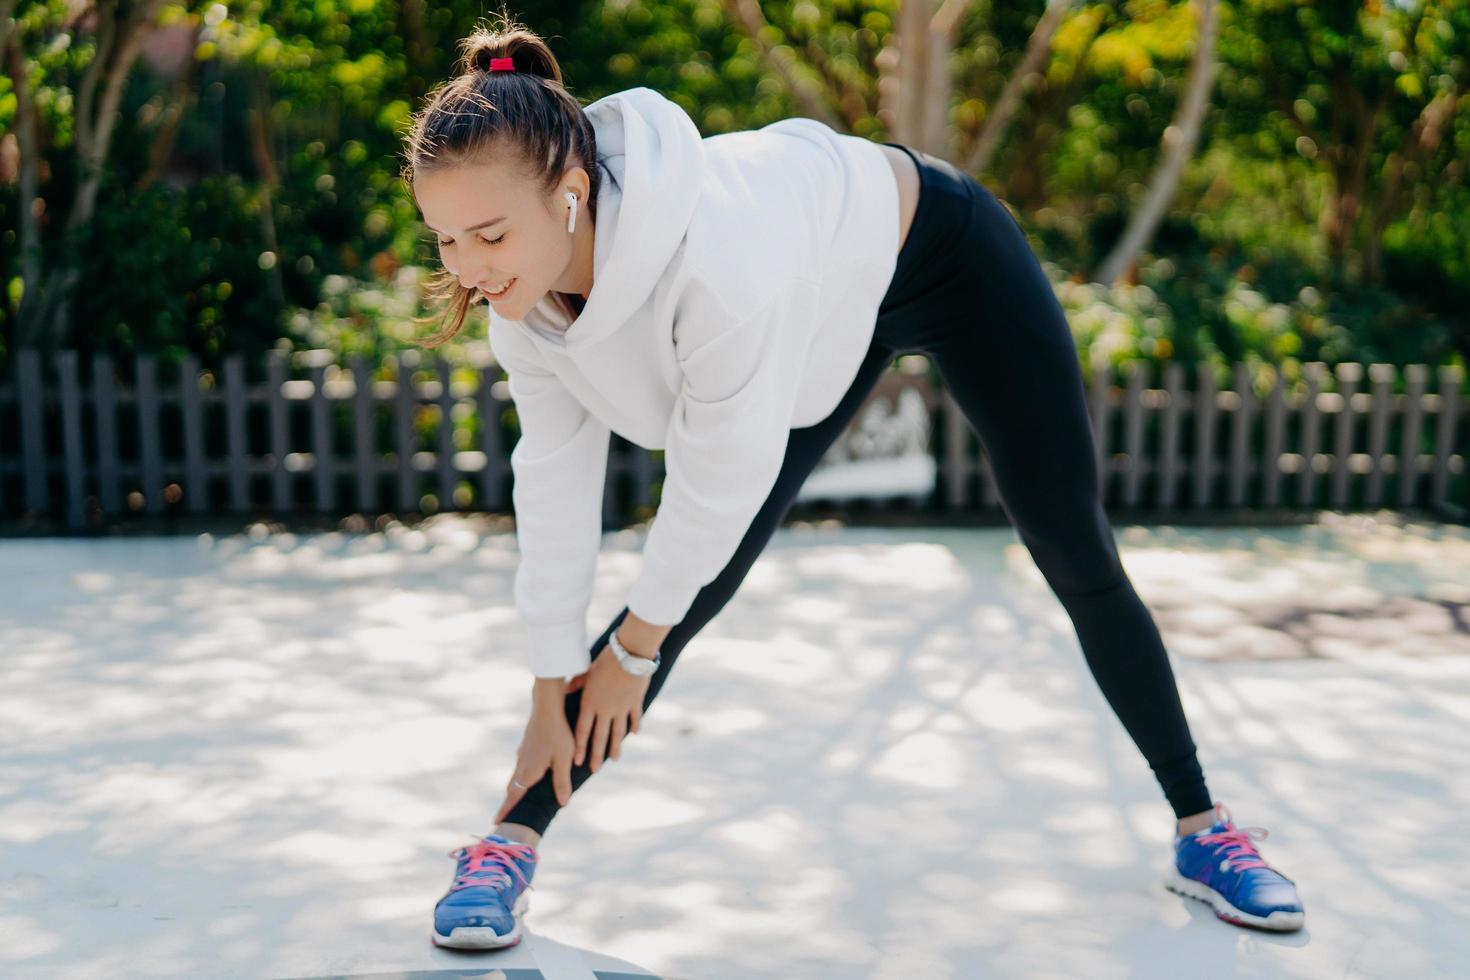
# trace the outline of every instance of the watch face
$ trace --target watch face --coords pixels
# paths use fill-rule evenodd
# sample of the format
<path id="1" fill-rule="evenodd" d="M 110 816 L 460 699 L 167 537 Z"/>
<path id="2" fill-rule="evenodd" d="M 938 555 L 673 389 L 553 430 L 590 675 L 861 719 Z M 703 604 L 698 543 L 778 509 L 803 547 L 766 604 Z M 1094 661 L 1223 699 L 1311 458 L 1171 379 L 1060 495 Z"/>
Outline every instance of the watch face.
<path id="1" fill-rule="evenodd" d="M 656 664 L 653 659 L 632 653 L 625 650 L 620 651 L 614 646 L 615 656 L 622 667 L 634 676 L 645 676 L 654 672 Z"/>

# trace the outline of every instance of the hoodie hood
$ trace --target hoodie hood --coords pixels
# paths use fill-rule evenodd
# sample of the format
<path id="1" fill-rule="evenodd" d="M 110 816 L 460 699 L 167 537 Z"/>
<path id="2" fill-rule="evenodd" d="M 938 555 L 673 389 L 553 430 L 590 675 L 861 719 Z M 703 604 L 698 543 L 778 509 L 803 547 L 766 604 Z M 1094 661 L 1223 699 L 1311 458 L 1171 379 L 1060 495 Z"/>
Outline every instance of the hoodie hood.
<path id="1" fill-rule="evenodd" d="M 595 220 L 593 287 L 582 311 L 564 333 L 547 325 L 565 326 L 565 318 L 547 298 L 533 308 L 521 322 L 538 329 L 529 331 L 536 342 L 568 353 L 599 342 L 620 328 L 646 302 L 683 241 L 698 200 L 704 167 L 702 136 L 683 108 L 649 87 L 636 87 L 604 97 L 583 109 L 593 126 L 601 178 Z"/>

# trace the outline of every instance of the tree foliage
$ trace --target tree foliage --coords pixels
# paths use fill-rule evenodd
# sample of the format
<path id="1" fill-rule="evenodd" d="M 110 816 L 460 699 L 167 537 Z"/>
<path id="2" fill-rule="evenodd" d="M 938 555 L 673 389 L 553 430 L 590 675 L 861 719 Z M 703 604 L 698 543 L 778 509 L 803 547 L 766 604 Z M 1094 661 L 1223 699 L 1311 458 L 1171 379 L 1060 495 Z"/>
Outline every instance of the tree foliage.
<path id="1" fill-rule="evenodd" d="M 511 12 L 548 39 L 584 102 L 635 84 L 657 88 L 684 107 L 706 135 L 761 126 L 789 115 L 810 115 L 861 137 L 908 142 L 974 173 L 1014 210 L 1055 278 L 1084 284 L 1111 250 L 1120 271 L 1112 289 L 1061 292 L 1077 311 L 1103 303 L 1132 328 L 1116 355 L 1463 361 L 1470 352 L 1470 221 L 1470 5 L 1458 0 L 1216 0 L 1210 76 L 1195 141 L 1168 167 L 1169 130 L 1199 73 L 1199 0 L 1052 0 L 1003 5 L 992 0 L 583 0 L 521 3 Z M 457 0 L 0 0 L 0 355 L 22 343 L 114 350 L 195 351 L 208 362 L 228 350 L 258 351 L 282 340 L 372 352 L 410 343 L 411 293 L 436 256 L 398 173 L 401 135 L 411 111 L 453 68 L 457 41 L 485 16 L 484 5 Z M 1116 249 L 1142 208 L 1152 208 L 1136 247 Z M 1079 325 L 1079 343 L 1101 335 Z"/>

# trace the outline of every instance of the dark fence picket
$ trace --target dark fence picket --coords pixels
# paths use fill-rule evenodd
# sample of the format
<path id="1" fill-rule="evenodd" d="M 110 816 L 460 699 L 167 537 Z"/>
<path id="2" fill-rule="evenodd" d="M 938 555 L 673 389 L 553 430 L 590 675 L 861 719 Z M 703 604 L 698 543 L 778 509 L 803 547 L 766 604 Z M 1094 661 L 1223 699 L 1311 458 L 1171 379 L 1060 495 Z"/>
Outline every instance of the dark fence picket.
<path id="1" fill-rule="evenodd" d="M 1316 460 L 1320 438 L 1321 416 L 1319 405 L 1320 388 L 1325 366 L 1320 362 L 1310 362 L 1302 366 L 1306 389 L 1299 410 L 1299 426 L 1298 430 L 1300 467 L 1297 484 L 1297 507 L 1315 507 L 1317 479 Z"/>
<path id="2" fill-rule="evenodd" d="M 1165 364 L 1164 379 L 1166 398 L 1161 430 L 1161 461 L 1159 469 L 1159 506 L 1166 510 L 1175 507 L 1177 483 L 1182 473 L 1182 457 L 1180 445 L 1180 437 L 1183 415 L 1187 407 L 1183 381 L 1184 369 L 1182 363 L 1172 361 Z"/>
<path id="3" fill-rule="evenodd" d="M 372 371 L 363 354 L 352 354 L 348 360 L 354 387 L 352 400 L 354 444 L 354 467 L 356 506 L 361 513 L 375 513 L 379 507 L 379 484 L 380 464 L 376 446 L 376 396 Z"/>
<path id="4" fill-rule="evenodd" d="M 84 439 L 77 352 L 70 350 L 58 351 L 56 359 L 62 420 L 63 451 L 64 455 L 65 519 L 66 526 L 76 529 L 82 527 L 85 519 L 85 492 Z"/>
<path id="5" fill-rule="evenodd" d="M 959 510 L 966 507 L 970 472 L 969 457 L 970 432 L 968 423 L 952 394 L 946 389 L 942 395 L 940 412 L 944 428 L 946 450 L 941 465 L 944 483 L 946 508 L 950 510 Z"/>
<path id="6" fill-rule="evenodd" d="M 185 508 L 190 514 L 203 514 L 209 510 L 208 480 L 206 475 L 204 437 L 205 423 L 200 384 L 201 377 L 197 357 L 191 353 L 181 357 L 179 384 L 185 454 L 183 493 Z"/>
<path id="7" fill-rule="evenodd" d="M 309 358 L 308 373 L 311 385 L 310 410 L 314 506 L 318 513 L 326 514 L 336 511 L 337 504 L 331 423 L 333 411 L 326 389 L 326 374 L 328 362 L 324 357 Z"/>
<path id="8" fill-rule="evenodd" d="M 1349 484 L 1354 458 L 1357 413 L 1354 406 L 1354 400 L 1363 372 L 1361 363 L 1341 363 L 1336 366 L 1337 391 L 1333 394 L 1331 403 L 1336 413 L 1333 432 L 1332 471 L 1329 500 L 1329 506 L 1335 509 L 1344 509 L 1348 506 Z"/>
<path id="9" fill-rule="evenodd" d="M 1421 445 L 1423 425 L 1424 402 L 1426 395 L 1428 376 L 1428 365 L 1415 364 L 1406 366 L 1407 390 L 1398 459 L 1400 474 L 1397 505 L 1401 507 L 1412 506 L 1418 495 L 1418 487 L 1421 470 Z"/>
<path id="10" fill-rule="evenodd" d="M 157 376 L 157 356 L 153 354 L 139 354 L 136 365 L 136 420 L 139 442 L 141 467 L 140 480 L 145 512 L 154 515 L 164 512 L 164 478 L 161 455 L 161 423 Z"/>
<path id="11" fill-rule="evenodd" d="M 238 514 L 249 510 L 249 478 L 247 456 L 247 402 L 244 363 L 241 354 L 236 353 L 225 356 L 223 363 L 224 389 L 230 509 Z"/>
<path id="12" fill-rule="evenodd" d="M 1266 423 L 1265 442 L 1261 463 L 1262 485 L 1262 508 L 1274 508 L 1280 505 L 1283 473 L 1282 462 L 1285 445 L 1287 410 L 1284 378 L 1278 369 L 1273 368 L 1271 386 L 1266 399 Z"/>
<path id="13" fill-rule="evenodd" d="M 447 359 L 441 356 L 434 359 L 437 376 L 437 405 L 439 412 L 436 461 L 439 507 L 444 510 L 458 509 L 454 499 L 457 474 L 455 462 L 454 427 L 453 412 L 456 400 L 452 388 L 452 366 Z"/>
<path id="14" fill-rule="evenodd" d="M 503 481 L 509 470 L 506 450 L 503 445 L 501 422 L 506 403 L 497 393 L 498 369 L 492 364 L 479 364 L 478 369 L 478 387 L 476 393 L 476 403 L 480 420 L 480 451 L 485 458 L 485 464 L 480 472 L 479 488 L 485 510 L 496 511 L 509 509 Z"/>
<path id="15" fill-rule="evenodd" d="M 117 398 L 113 359 L 105 353 L 96 353 L 93 357 L 92 383 L 93 405 L 97 443 L 97 474 L 99 505 L 104 514 L 115 514 L 121 511 L 123 506 L 121 469 L 117 422 Z"/>
<path id="16" fill-rule="evenodd" d="M 1393 389 L 1396 372 L 1392 363 L 1374 363 L 1367 367 L 1371 393 L 1369 405 L 1368 448 L 1370 467 L 1364 487 L 1363 506 L 1373 509 L 1381 506 L 1386 465 L 1387 461 L 1389 421 L 1394 409 L 1394 394 Z"/>
<path id="17" fill-rule="evenodd" d="M 39 351 L 21 350 L 16 354 L 17 382 L 23 463 L 24 495 L 26 508 L 36 513 L 47 509 L 49 496 L 47 455 L 44 439 L 44 401 L 42 365 Z"/>
<path id="18" fill-rule="evenodd" d="M 1191 459 L 1193 478 L 1192 507 L 1197 510 L 1208 507 L 1213 500 L 1215 468 L 1214 453 L 1216 416 L 1218 412 L 1217 389 L 1213 369 L 1207 362 L 1197 362 L 1195 366 L 1196 387 L 1194 400 L 1194 443 Z"/>
<path id="19" fill-rule="evenodd" d="M 1445 509 L 1450 505 L 1449 492 L 1453 452 L 1456 445 L 1460 399 L 1460 389 L 1463 379 L 1463 368 L 1457 365 L 1444 365 L 1439 368 L 1440 391 L 1434 407 L 1437 415 L 1436 426 L 1436 440 L 1431 491 L 1431 505 L 1436 509 Z"/>
<path id="20" fill-rule="evenodd" d="M 419 503 L 415 465 L 415 419 L 418 402 L 412 376 L 418 361 L 417 352 L 405 351 L 397 354 L 394 399 L 399 509 L 406 511 L 417 510 Z"/>
<path id="21" fill-rule="evenodd" d="M 287 352 L 273 349 L 268 356 L 266 398 L 268 409 L 271 455 L 270 473 L 273 510 L 287 514 L 295 510 L 292 475 L 288 468 L 289 440 L 289 403 L 286 398 L 285 387 L 288 377 Z"/>
<path id="22" fill-rule="evenodd" d="M 1139 505 L 1144 478 L 1148 471 L 1144 440 L 1146 411 L 1144 405 L 1144 396 L 1148 367 L 1147 362 L 1133 361 L 1127 366 L 1127 382 L 1123 408 L 1124 426 L 1124 450 L 1128 464 L 1123 481 L 1122 500 L 1124 508 L 1133 508 Z"/>
<path id="23" fill-rule="evenodd" d="M 1230 429 L 1230 461 L 1227 471 L 1227 499 L 1230 506 L 1236 508 L 1245 507 L 1247 499 L 1247 485 L 1252 475 L 1251 435 L 1255 413 L 1255 400 L 1253 383 L 1248 365 L 1238 362 L 1234 366 L 1234 389 L 1227 393 L 1230 397 L 1231 424 Z"/>

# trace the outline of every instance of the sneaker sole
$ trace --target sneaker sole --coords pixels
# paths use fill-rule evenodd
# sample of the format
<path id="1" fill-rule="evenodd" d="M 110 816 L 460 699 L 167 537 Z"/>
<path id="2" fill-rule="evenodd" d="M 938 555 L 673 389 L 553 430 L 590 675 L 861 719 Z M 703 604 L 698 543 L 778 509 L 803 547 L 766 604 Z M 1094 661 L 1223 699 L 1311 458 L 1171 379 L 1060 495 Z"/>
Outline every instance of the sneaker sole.
<path id="1" fill-rule="evenodd" d="M 1176 893 L 1203 901 L 1210 905 L 1218 918 L 1238 924 L 1279 932 L 1296 931 L 1304 926 L 1304 911 L 1277 910 L 1264 917 L 1245 912 L 1235 907 L 1216 890 L 1198 881 L 1186 877 L 1179 873 L 1176 867 L 1171 865 L 1166 872 L 1163 881 L 1165 887 Z"/>
<path id="2" fill-rule="evenodd" d="M 504 935 L 498 934 L 492 926 L 462 926 L 452 929 L 448 936 L 439 934 L 436 927 L 431 929 L 433 943 L 438 946 L 466 949 L 497 949 L 515 945 L 522 940 L 522 919 L 528 906 L 529 890 L 523 890 L 516 900 L 511 910 L 514 924 L 512 930 Z"/>

